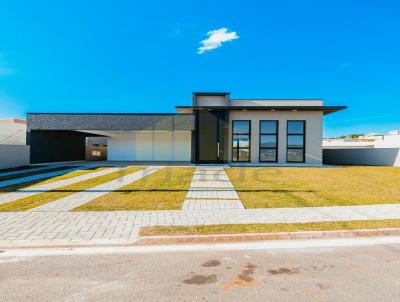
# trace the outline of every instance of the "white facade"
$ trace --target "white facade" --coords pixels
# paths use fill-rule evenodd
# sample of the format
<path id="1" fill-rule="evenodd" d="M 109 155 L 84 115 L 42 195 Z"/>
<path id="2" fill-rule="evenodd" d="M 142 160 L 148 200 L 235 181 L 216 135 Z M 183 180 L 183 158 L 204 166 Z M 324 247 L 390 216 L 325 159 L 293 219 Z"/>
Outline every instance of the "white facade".
<path id="1" fill-rule="evenodd" d="M 233 120 L 251 120 L 251 155 L 250 159 L 251 163 L 259 163 L 259 145 L 260 141 L 259 134 L 259 126 L 261 120 L 278 120 L 278 159 L 277 163 L 282 164 L 287 162 L 286 156 L 287 154 L 287 121 L 296 120 L 305 120 L 305 164 L 322 164 L 322 122 L 323 114 L 319 111 L 304 111 L 300 112 L 282 111 L 269 112 L 267 111 L 230 111 L 230 126 Z M 230 127 L 230 146 L 232 143 L 232 127 Z M 231 159 L 231 149 L 229 152 L 229 156 Z"/>

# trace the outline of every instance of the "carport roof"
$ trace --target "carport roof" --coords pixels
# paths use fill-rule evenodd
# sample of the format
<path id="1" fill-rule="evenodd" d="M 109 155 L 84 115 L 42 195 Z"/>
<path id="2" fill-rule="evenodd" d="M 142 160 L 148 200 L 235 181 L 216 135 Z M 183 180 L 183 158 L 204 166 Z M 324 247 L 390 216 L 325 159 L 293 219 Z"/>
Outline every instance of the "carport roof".
<path id="1" fill-rule="evenodd" d="M 194 116 L 191 114 L 181 114 L 171 113 L 166 114 L 160 113 L 153 114 L 139 113 L 27 113 L 27 119 L 28 131 L 33 130 L 110 130 L 125 131 L 166 130 L 170 131 L 177 130 L 183 130 L 190 131 L 194 130 Z"/>

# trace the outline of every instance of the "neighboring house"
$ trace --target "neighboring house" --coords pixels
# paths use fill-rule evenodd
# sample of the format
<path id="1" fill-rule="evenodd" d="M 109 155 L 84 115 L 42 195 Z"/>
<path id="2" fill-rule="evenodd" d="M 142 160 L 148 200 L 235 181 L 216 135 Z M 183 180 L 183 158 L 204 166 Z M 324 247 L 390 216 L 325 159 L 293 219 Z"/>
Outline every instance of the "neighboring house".
<path id="1" fill-rule="evenodd" d="M 10 118 L 6 119 L 0 119 L 0 169 L 9 168 L 25 165 L 29 164 L 29 146 L 26 145 L 26 138 L 27 124 L 25 120 Z"/>
<path id="2" fill-rule="evenodd" d="M 320 165 L 322 161 L 322 128 L 323 116 L 346 108 L 346 106 L 324 106 L 321 99 L 308 100 L 294 99 L 287 100 L 249 99 L 231 99 L 229 93 L 193 93 L 192 106 L 177 106 L 177 113 L 169 114 L 122 114 L 54 113 L 29 113 L 27 117 L 28 121 L 28 140 L 31 146 L 31 162 L 36 163 L 85 159 L 85 138 L 94 136 L 107 137 L 107 160 L 120 160 L 147 162 L 168 161 L 201 164 L 219 164 L 223 163 L 238 164 L 295 164 Z"/>
<path id="3" fill-rule="evenodd" d="M 7 118 L 5 119 L 0 119 L 0 144 L 17 145 L 26 145 L 26 126 L 27 122 L 24 120 L 12 118 Z"/>
<path id="4" fill-rule="evenodd" d="M 323 143 L 324 153 L 324 162 L 328 164 L 350 164 L 375 165 L 400 166 L 400 130 L 394 130 L 389 132 L 386 134 L 369 134 L 361 136 L 355 139 L 324 139 Z"/>
<path id="5" fill-rule="evenodd" d="M 378 134 L 376 133 L 363 135 L 353 139 L 347 138 L 323 139 L 323 148 L 327 149 L 330 148 L 400 148 L 400 130 L 393 130 L 385 134 Z"/>

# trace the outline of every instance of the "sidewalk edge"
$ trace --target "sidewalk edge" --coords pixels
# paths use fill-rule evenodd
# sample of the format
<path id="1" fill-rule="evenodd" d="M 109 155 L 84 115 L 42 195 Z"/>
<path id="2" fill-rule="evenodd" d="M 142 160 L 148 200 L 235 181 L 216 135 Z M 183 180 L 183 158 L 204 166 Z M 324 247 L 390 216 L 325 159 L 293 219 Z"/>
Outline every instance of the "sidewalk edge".
<path id="1" fill-rule="evenodd" d="M 345 238 L 372 237 L 400 236 L 400 228 L 381 228 L 379 229 L 362 229 L 350 230 L 328 231 L 310 231 L 288 232 L 260 233 L 223 234 L 205 235 L 188 235 L 166 236 L 147 236 L 139 237 L 133 245 L 172 245 L 177 244 L 212 243 L 244 242 L 247 241 L 261 241 L 284 240 L 303 240 L 322 239 Z"/>

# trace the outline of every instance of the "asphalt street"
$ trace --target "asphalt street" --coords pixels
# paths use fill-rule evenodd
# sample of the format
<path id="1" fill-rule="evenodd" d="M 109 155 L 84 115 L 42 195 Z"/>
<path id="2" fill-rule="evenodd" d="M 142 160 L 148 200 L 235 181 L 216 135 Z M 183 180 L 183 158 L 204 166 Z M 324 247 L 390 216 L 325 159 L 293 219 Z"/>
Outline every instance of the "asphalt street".
<path id="1" fill-rule="evenodd" d="M 0 301 L 308 301 L 400 301 L 400 244 L 355 247 L 337 247 L 260 250 L 205 251 L 110 254 L 0 257 Z"/>

